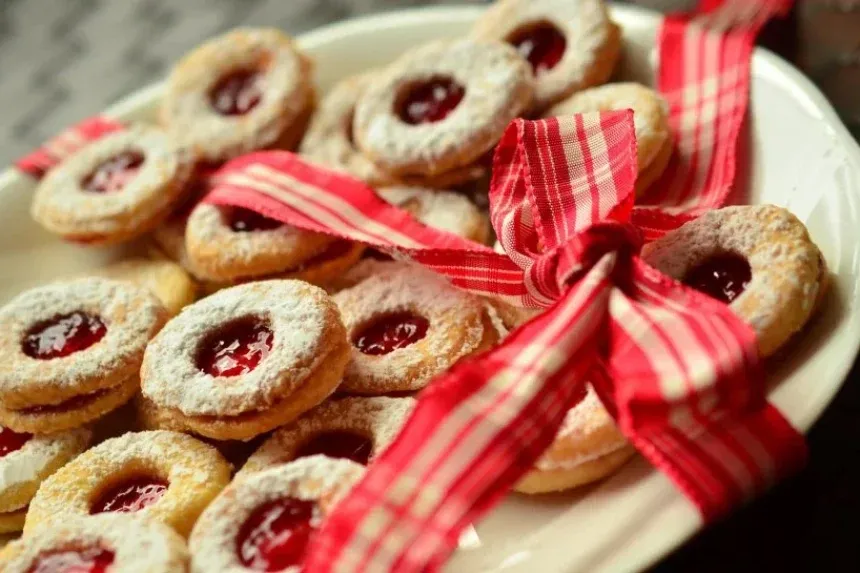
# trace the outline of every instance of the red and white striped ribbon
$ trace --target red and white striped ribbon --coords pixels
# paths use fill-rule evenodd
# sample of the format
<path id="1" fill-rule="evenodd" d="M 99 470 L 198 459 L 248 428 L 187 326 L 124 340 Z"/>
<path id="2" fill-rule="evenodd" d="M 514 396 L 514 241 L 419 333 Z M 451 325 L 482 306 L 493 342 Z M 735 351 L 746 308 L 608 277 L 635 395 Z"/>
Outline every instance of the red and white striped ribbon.
<path id="1" fill-rule="evenodd" d="M 803 440 L 766 401 L 753 333 L 728 308 L 657 273 L 635 257 L 641 243 L 639 232 L 630 222 L 636 169 L 635 138 L 630 110 L 530 122 L 519 119 L 510 126 L 497 148 L 490 196 L 492 221 L 511 258 L 453 236 L 427 228 L 377 198 L 371 189 L 349 178 L 316 168 L 287 152 L 261 152 L 232 161 L 218 172 L 218 182 L 205 201 L 252 209 L 291 225 L 362 242 L 430 267 L 459 286 L 482 295 L 501 295 L 548 311 L 516 331 L 493 351 L 463 362 L 429 384 L 398 439 L 373 463 L 360 483 L 327 520 L 305 564 L 306 571 L 425 571 L 438 569 L 455 546 L 461 530 L 491 508 L 531 466 L 553 438 L 565 414 L 589 379 L 625 434 L 646 458 L 666 473 L 709 519 L 718 516 L 762 489 L 803 460 Z"/>
<path id="2" fill-rule="evenodd" d="M 109 133 L 124 129 L 123 124 L 112 119 L 96 116 L 85 120 L 65 130 L 34 151 L 16 161 L 15 166 L 24 173 L 36 179 L 40 179 L 51 169 L 83 147 Z"/>

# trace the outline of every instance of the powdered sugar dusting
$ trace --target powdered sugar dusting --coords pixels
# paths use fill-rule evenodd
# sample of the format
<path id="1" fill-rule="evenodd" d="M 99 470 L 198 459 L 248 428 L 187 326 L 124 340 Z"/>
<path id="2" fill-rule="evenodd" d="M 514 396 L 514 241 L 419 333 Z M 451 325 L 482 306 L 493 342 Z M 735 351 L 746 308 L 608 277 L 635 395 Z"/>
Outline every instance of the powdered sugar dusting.
<path id="1" fill-rule="evenodd" d="M 195 148 L 207 161 L 220 161 L 236 155 L 272 145 L 299 120 L 312 100 L 311 62 L 298 51 L 291 39 L 278 30 L 241 28 L 199 46 L 176 65 L 167 82 L 166 93 L 162 101 L 161 119 L 175 137 L 185 145 Z M 262 74 L 259 85 L 262 95 L 260 102 L 246 114 L 229 116 L 219 114 L 211 107 L 208 93 L 221 78 L 236 71 L 256 69 Z"/>
<path id="2" fill-rule="evenodd" d="M 187 307 L 164 328 L 148 347 L 141 370 L 143 395 L 162 407 L 175 408 L 187 415 L 234 415 L 263 409 L 284 398 L 303 383 L 319 367 L 336 341 L 336 327 L 339 323 L 337 310 L 325 291 L 300 281 L 272 280 L 246 284 L 222 290 Z M 200 371 L 194 363 L 202 338 L 233 320 L 247 316 L 255 316 L 267 322 L 273 335 L 271 351 L 254 370 L 239 376 L 217 378 Z"/>
<path id="3" fill-rule="evenodd" d="M 610 19 L 603 0 L 498 0 L 479 20 L 472 32 L 473 36 L 480 39 L 505 41 L 520 29 L 538 23 L 549 22 L 565 35 L 567 46 L 561 59 L 556 66 L 539 74 L 536 81 L 535 106 L 542 109 L 575 92 L 607 81 L 613 70 L 620 51 L 620 41 L 618 31 Z"/>
<path id="4" fill-rule="evenodd" d="M 230 466 L 214 448 L 184 434 L 167 431 L 146 431 L 128 433 L 105 441 L 80 455 L 45 481 L 32 501 L 25 532 L 29 532 L 43 522 L 53 522 L 59 518 L 65 519 L 69 516 L 89 514 L 94 495 L 118 473 L 133 470 L 145 473 L 154 473 L 169 483 L 167 490 L 158 501 L 136 512 L 135 516 L 156 518 L 176 526 L 179 520 L 187 519 L 189 512 L 199 511 L 201 497 L 212 496 L 229 481 Z"/>
<path id="5" fill-rule="evenodd" d="M 165 321 L 166 312 L 158 299 L 147 290 L 127 282 L 95 277 L 89 277 L 47 284 L 22 293 L 0 310 L 0 322 L 5 326 L 0 333 L 0 350 L 6 358 L 0 365 L 0 394 L 6 407 L 23 408 L 35 405 L 57 404 L 77 395 L 115 386 L 138 371 L 146 344 Z M 99 317 L 108 329 L 104 337 L 90 347 L 65 357 L 43 360 L 32 358 L 23 352 L 21 342 L 27 332 L 34 324 L 77 311 Z"/>
<path id="6" fill-rule="evenodd" d="M 92 432 L 87 429 L 78 429 L 57 434 L 38 436 L 34 436 L 19 449 L 0 458 L 0 500 L 12 489 L 27 484 L 32 484 L 32 496 L 41 481 L 48 477 L 50 473 L 83 451 L 92 437 Z M 29 503 L 29 498 L 11 507 L 0 503 L 0 514 L 18 509 Z"/>
<path id="7" fill-rule="evenodd" d="M 401 207 L 408 211 L 420 221 L 428 226 L 443 230 L 482 243 L 486 243 L 490 233 L 489 220 L 474 204 L 461 194 L 447 191 L 438 191 L 426 188 L 397 186 L 378 189 L 377 192 L 385 201 Z"/>
<path id="8" fill-rule="evenodd" d="M 267 503 L 288 497 L 317 502 L 323 514 L 329 513 L 333 507 L 353 486 L 364 473 L 364 467 L 351 461 L 341 459 L 335 460 L 319 455 L 304 458 L 237 479 L 205 510 L 197 522 L 189 540 L 192 557 L 192 573 L 208 573 L 214 571 L 239 571 L 247 570 L 240 565 L 235 548 L 237 537 L 242 526 L 257 508 Z"/>
<path id="9" fill-rule="evenodd" d="M 272 229 L 247 232 L 236 232 L 231 229 L 226 219 L 229 208 L 201 203 L 194 208 L 187 222 L 185 233 L 187 252 L 192 267 L 208 279 L 215 281 L 226 281 L 245 277 L 267 275 L 294 267 L 322 251 L 332 242 L 331 238 L 323 234 L 304 231 L 288 225 L 282 225 Z"/>
<path id="10" fill-rule="evenodd" d="M 376 457 L 393 441 L 415 404 L 414 398 L 404 398 L 372 397 L 374 398 L 352 397 L 324 403 L 300 418 L 294 423 L 278 430 L 251 456 L 237 476 L 240 476 L 267 468 L 280 463 L 291 462 L 298 448 L 310 438 L 320 433 L 336 430 L 344 430 L 353 431 L 371 438 L 373 443 L 372 456 Z"/>
<path id="11" fill-rule="evenodd" d="M 67 516 L 60 522 L 53 522 L 50 527 L 44 527 L 22 540 L 15 541 L 7 551 L 8 560 L 4 565 L 4 573 L 23 573 L 32 571 L 38 557 L 43 554 L 72 547 L 98 547 L 114 552 L 114 559 L 110 570 L 126 573 L 151 573 L 157 571 L 185 571 L 190 556 L 181 537 L 169 527 L 151 520 L 142 520 L 127 514 L 107 513 L 91 516 Z"/>
<path id="12" fill-rule="evenodd" d="M 342 387 L 348 391 L 369 394 L 421 389 L 431 377 L 446 370 L 460 358 L 480 349 L 487 335 L 488 322 L 480 299 L 453 287 L 446 280 L 423 268 L 406 266 L 392 269 L 388 272 L 372 276 L 352 287 L 336 294 L 334 298 L 340 309 L 349 338 L 353 339 L 365 326 L 386 314 L 407 311 L 426 319 L 430 322 L 426 336 L 412 345 L 381 355 L 367 355 L 353 348 L 353 358 L 347 369 Z"/>
<path id="13" fill-rule="evenodd" d="M 384 169 L 398 175 L 436 175 L 471 164 L 495 144 L 510 121 L 519 115 L 531 103 L 533 80 L 528 66 L 512 47 L 500 43 L 459 40 L 455 41 L 435 41 L 411 50 L 374 78 L 359 100 L 356 108 L 354 124 L 356 142 L 360 149 Z M 465 95 L 457 107 L 443 121 L 414 125 L 403 122 L 394 111 L 400 93 L 411 85 L 441 77 L 451 78 L 465 88 Z"/>
<path id="14" fill-rule="evenodd" d="M 161 130 L 150 126 L 133 126 L 128 129 L 110 134 L 82 148 L 56 168 L 51 170 L 36 190 L 31 210 L 34 218 L 51 231 L 67 235 L 111 235 L 117 233 L 128 235 L 139 228 L 141 232 L 148 230 L 150 223 L 167 214 L 168 210 L 180 200 L 191 175 L 195 157 Z M 94 193 L 83 188 L 84 179 L 102 163 L 130 150 L 136 150 L 143 154 L 144 160 L 137 174 L 118 192 L 106 193 Z"/>
<path id="15" fill-rule="evenodd" d="M 350 133 L 356 104 L 360 96 L 372 78 L 372 72 L 347 78 L 339 83 L 325 96 L 313 118 L 299 149 L 300 154 L 307 159 L 329 168 L 347 173 L 371 185 L 389 184 L 393 182 L 393 177 L 382 170 L 362 154 L 351 141 Z"/>
<path id="16" fill-rule="evenodd" d="M 771 205 L 727 207 L 709 212 L 645 247 L 642 256 L 648 263 L 672 278 L 682 280 L 691 268 L 715 254 L 730 252 L 746 258 L 752 271 L 752 277 L 745 291 L 728 306 L 755 330 L 760 340 L 760 349 L 765 356 L 771 352 L 806 321 L 816 301 L 824 270 L 820 250 L 811 242 L 806 227 L 787 210 Z"/>

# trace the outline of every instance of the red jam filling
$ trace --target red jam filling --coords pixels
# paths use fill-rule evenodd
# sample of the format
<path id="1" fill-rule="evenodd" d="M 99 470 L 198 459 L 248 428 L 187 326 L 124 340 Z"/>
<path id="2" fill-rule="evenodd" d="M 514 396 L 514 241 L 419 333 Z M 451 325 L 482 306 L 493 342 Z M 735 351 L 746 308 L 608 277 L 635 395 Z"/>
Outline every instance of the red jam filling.
<path id="1" fill-rule="evenodd" d="M 79 395 L 58 404 L 33 406 L 16 411 L 27 414 L 39 414 L 65 412 L 85 407 L 108 393 L 111 389 L 104 389 L 89 393 Z"/>
<path id="2" fill-rule="evenodd" d="M 28 573 L 105 573 L 114 561 L 115 554 L 111 551 L 95 547 L 90 548 L 50 552 L 39 555 L 33 565 L 29 568 Z"/>
<path id="3" fill-rule="evenodd" d="M 306 457 L 320 454 L 331 458 L 348 459 L 367 466 L 371 453 L 373 442 L 365 436 L 348 431 L 337 430 L 317 434 L 299 448 L 296 454 L 296 458 Z"/>
<path id="4" fill-rule="evenodd" d="M 298 267 L 294 270 L 300 271 L 312 266 L 320 264 L 337 258 L 346 255 L 352 249 L 353 243 L 349 241 L 341 240 L 336 240 L 330 244 L 321 252 L 306 260 Z"/>
<path id="5" fill-rule="evenodd" d="M 234 232 L 247 232 L 272 230 L 284 225 L 281 222 L 267 217 L 251 210 L 237 207 L 230 210 L 228 224 Z"/>
<path id="6" fill-rule="evenodd" d="M 287 497 L 264 505 L 255 510 L 241 527 L 236 542 L 236 549 L 239 560 L 247 568 L 258 571 L 281 571 L 291 567 L 297 567 L 302 564 L 307 546 L 311 536 L 321 521 L 318 508 L 314 502 Z"/>
<path id="7" fill-rule="evenodd" d="M 728 305 L 744 292 L 751 279 L 751 269 L 747 260 L 741 256 L 731 253 L 725 253 L 712 256 L 690 270 L 683 279 L 683 283 L 712 297 Z"/>
<path id="8" fill-rule="evenodd" d="M 99 317 L 91 315 L 78 311 L 69 314 L 61 315 L 34 325 L 25 335 L 22 345 L 23 352 L 33 358 L 45 360 L 68 356 L 76 352 L 86 349 L 99 341 L 105 336 L 107 329 Z"/>
<path id="9" fill-rule="evenodd" d="M 32 434 L 24 433 L 18 433 L 4 427 L 0 427 L 0 458 L 20 449 L 32 438 Z"/>
<path id="10" fill-rule="evenodd" d="M 535 25 L 525 27 L 517 31 L 509 38 L 508 42 L 517 48 L 521 56 L 530 63 L 535 74 L 539 74 L 554 68 L 562 58 L 566 49 L 566 38 L 556 27 L 546 21 Z"/>
<path id="11" fill-rule="evenodd" d="M 129 513 L 137 512 L 155 503 L 163 497 L 168 488 L 168 482 L 159 478 L 148 476 L 141 476 L 126 480 L 102 493 L 96 501 L 91 506 L 90 513 L 95 514 L 108 512 Z"/>
<path id="12" fill-rule="evenodd" d="M 399 117 L 405 122 L 412 125 L 442 121 L 459 105 L 465 94 L 465 89 L 452 79 L 441 77 L 416 84 L 409 89 L 400 100 L 397 110 Z"/>
<path id="13" fill-rule="evenodd" d="M 371 355 L 385 355 L 395 350 L 409 346 L 425 337 L 429 326 L 428 320 L 423 317 L 415 315 L 409 312 L 400 312 L 387 315 L 372 323 L 361 331 L 354 339 L 354 344 L 361 352 Z"/>
<path id="14" fill-rule="evenodd" d="M 246 317 L 232 322 L 205 339 L 197 356 L 197 367 L 206 374 L 218 377 L 238 376 L 253 371 L 271 350 L 273 342 L 273 333 L 266 324 L 254 317 Z"/>
<path id="15" fill-rule="evenodd" d="M 262 97 L 260 86 L 260 74 L 252 70 L 238 70 L 223 77 L 214 85 L 209 94 L 211 106 L 220 114 L 230 116 L 244 115 L 258 105 Z"/>
<path id="16" fill-rule="evenodd" d="M 145 159 L 144 155 L 137 151 L 126 151 L 103 162 L 83 180 L 82 186 L 85 190 L 97 193 L 109 193 L 121 191 L 138 173 Z"/>

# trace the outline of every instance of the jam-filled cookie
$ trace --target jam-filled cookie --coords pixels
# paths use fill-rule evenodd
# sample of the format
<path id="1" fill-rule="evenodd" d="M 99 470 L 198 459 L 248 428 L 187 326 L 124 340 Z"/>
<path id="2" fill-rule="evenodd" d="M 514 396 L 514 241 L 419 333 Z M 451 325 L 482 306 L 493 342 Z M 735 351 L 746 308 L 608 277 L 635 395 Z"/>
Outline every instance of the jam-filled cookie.
<path id="1" fill-rule="evenodd" d="M 673 145 L 668 120 L 668 104 L 659 93 L 640 84 L 632 83 L 616 83 L 602 86 L 582 91 L 559 103 L 546 112 L 545 117 L 553 117 L 598 111 L 632 109 L 634 113 L 634 121 L 637 144 L 638 175 L 635 190 L 640 194 L 659 178 L 665 169 L 672 155 Z"/>
<path id="2" fill-rule="evenodd" d="M 328 274 L 336 275 L 348 268 L 360 258 L 362 247 L 351 242 L 338 240 L 322 234 L 304 231 L 243 208 L 199 204 L 192 212 L 188 220 L 185 233 L 185 244 L 191 265 L 208 279 L 217 282 L 236 281 L 256 277 L 276 275 L 316 282 Z M 310 276 L 312 272 L 320 276 Z"/>
<path id="3" fill-rule="evenodd" d="M 185 434 L 165 431 L 143 431 L 112 438 L 85 452 L 60 469 L 44 482 L 31 502 L 25 525 L 25 536 L 42 524 L 72 516 L 108 513 L 132 513 L 166 523 L 183 536 L 188 534 L 200 513 L 229 482 L 231 467 L 215 448 Z"/>
<path id="4" fill-rule="evenodd" d="M 397 186 L 378 189 L 377 194 L 386 201 L 404 209 L 426 225 L 455 234 L 482 244 L 489 242 L 491 229 L 488 217 L 463 195 L 448 191 L 439 191 L 416 187 Z"/>
<path id="5" fill-rule="evenodd" d="M 326 94 L 312 120 L 307 132 L 300 145 L 299 152 L 306 159 L 332 169 L 346 173 L 372 186 L 391 184 L 395 182 L 394 177 L 380 168 L 356 148 L 353 135 L 353 120 L 357 101 L 372 78 L 371 72 L 347 78 L 340 82 Z"/>
<path id="6" fill-rule="evenodd" d="M 83 451 L 91 441 L 91 431 L 84 429 L 80 429 L 49 435 L 35 436 L 31 434 L 15 432 L 7 428 L 0 427 L 0 533 L 19 531 L 23 528 L 27 507 L 42 482 L 57 470 Z"/>
<path id="7" fill-rule="evenodd" d="M 522 493 L 533 494 L 564 490 L 602 479 L 619 469 L 636 452 L 617 428 L 613 420 L 601 403 L 591 386 L 584 387 L 579 403 L 568 412 L 553 442 L 535 463 L 532 469 L 515 485 L 514 490 Z"/>
<path id="8" fill-rule="evenodd" d="M 179 264 L 164 259 L 158 260 L 146 258 L 134 258 L 115 263 L 94 272 L 95 275 L 118 280 L 127 281 L 150 290 L 162 303 L 170 316 L 178 314 L 181 309 L 195 301 L 197 289 L 196 285 L 189 275 Z"/>
<path id="9" fill-rule="evenodd" d="M 31 208 L 32 217 L 46 229 L 68 240 L 89 244 L 113 244 L 131 239 L 150 231 L 168 216 L 171 211 L 184 197 L 195 163 L 194 156 L 179 145 L 162 130 L 150 127 L 135 127 L 110 134 L 84 147 L 48 173 L 37 188 Z"/>
<path id="10" fill-rule="evenodd" d="M 619 28 L 610 19 L 603 0 L 499 0 L 479 19 L 471 35 L 478 39 L 504 41 L 514 46 L 529 63 L 536 77 L 535 108 L 540 111 L 580 90 L 606 82 L 612 74 L 621 52 L 621 36 Z"/>
<path id="11" fill-rule="evenodd" d="M 299 571 L 309 541 L 322 524 L 325 517 L 363 475 L 364 467 L 344 459 L 335 460 L 321 456 L 312 456 L 237 479 L 221 493 L 199 518 L 188 542 L 192 556 L 192 573 L 206 573 L 217 571 Z"/>
<path id="12" fill-rule="evenodd" d="M 414 398 L 366 397 L 349 397 L 324 403 L 300 418 L 292 424 L 276 430 L 247 461 L 237 475 L 241 477 L 277 465 L 314 455 L 322 455 L 337 459 L 344 458 L 366 466 L 394 440 L 414 407 Z"/>
<path id="13" fill-rule="evenodd" d="M 3 573 L 103 573 L 107 571 L 127 573 L 176 573 L 188 571 L 189 553 L 182 537 L 165 525 L 151 520 L 140 520 L 128 515 L 105 514 L 103 515 L 66 517 L 62 520 L 42 528 L 20 540 L 11 543 L 3 553 Z"/>
<path id="14" fill-rule="evenodd" d="M 174 68 L 168 80 L 160 112 L 161 121 L 180 142 L 195 149 L 207 162 L 216 163 L 253 150 L 265 148 L 293 149 L 301 139 L 313 110 L 315 98 L 309 59 L 298 50 L 293 41 L 279 30 L 241 28 L 202 44 L 183 58 Z"/>
<path id="15" fill-rule="evenodd" d="M 486 165 L 475 164 L 445 172 L 430 178 L 419 176 L 402 176 L 398 178 L 374 163 L 357 148 L 354 138 L 353 125 L 356 103 L 371 79 L 372 72 L 348 78 L 339 83 L 325 96 L 300 145 L 299 152 L 307 159 L 328 168 L 346 173 L 374 187 L 385 185 L 404 184 L 421 185 L 433 188 L 446 188 L 463 184 L 479 179 L 487 173 Z"/>
<path id="16" fill-rule="evenodd" d="M 147 290 L 129 283 L 96 277 L 89 277 L 54 283 L 24 292 L 0 310 L 0 321 L 4 326 L 0 334 L 0 424 L 19 432 L 50 433 L 78 427 L 99 417 L 128 401 L 138 388 L 138 373 L 146 345 L 165 322 L 167 313 L 159 301 Z"/>
<path id="17" fill-rule="evenodd" d="M 224 289 L 191 305 L 170 321 L 148 346 L 141 370 L 142 412 L 146 425 L 187 430 L 217 440 L 247 440 L 291 421 L 327 398 L 339 384 L 351 351 L 337 307 L 325 291 L 306 283 L 289 280 L 269 280 Z"/>
<path id="18" fill-rule="evenodd" d="M 436 375 L 445 371 L 462 358 L 490 348 L 497 340 L 497 332 L 491 323 L 481 300 L 450 285 L 446 280 L 431 272 L 415 266 L 407 266 L 372 276 L 352 287 L 337 293 L 334 298 L 340 309 L 352 347 L 352 358 L 345 372 L 341 389 L 347 392 L 370 395 L 420 390 Z"/>
<path id="19" fill-rule="evenodd" d="M 727 207 L 709 212 L 645 246 L 642 253 L 644 260 L 661 272 L 729 305 L 730 309 L 751 326 L 757 335 L 759 351 L 762 356 L 770 356 L 808 321 L 826 289 L 828 274 L 824 259 L 803 224 L 786 209 L 771 205 Z"/>
<path id="20" fill-rule="evenodd" d="M 474 166 L 496 144 L 510 121 L 520 115 L 532 103 L 533 79 L 527 64 L 512 47 L 499 42 L 483 42 L 468 40 L 431 42 L 407 52 L 389 67 L 375 74 L 356 105 L 353 129 L 356 144 L 374 163 L 399 178 L 411 176 L 432 179 L 451 171 Z"/>

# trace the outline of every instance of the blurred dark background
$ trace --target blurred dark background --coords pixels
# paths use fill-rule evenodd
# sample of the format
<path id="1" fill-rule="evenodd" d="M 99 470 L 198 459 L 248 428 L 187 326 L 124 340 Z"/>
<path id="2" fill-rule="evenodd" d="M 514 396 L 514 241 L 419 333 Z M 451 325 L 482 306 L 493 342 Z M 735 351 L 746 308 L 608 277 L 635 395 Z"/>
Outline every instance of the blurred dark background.
<path id="1" fill-rule="evenodd" d="M 179 56 L 204 39 L 238 25 L 272 25 L 295 34 L 337 20 L 372 12 L 421 5 L 458 3 L 443 0 L 0 0 L 0 163 L 4 165 L 69 124 L 98 111 L 133 90 L 159 78 Z M 700 572 L 825 571 L 860 570 L 860 529 L 857 525 L 860 508 L 860 393 L 855 382 L 860 373 L 856 368 L 837 399 L 811 433 L 812 463 L 804 472 L 723 523 L 702 534 L 657 567 L 655 572 L 693 571 Z M 799 0 L 789 19 L 768 26 L 762 38 L 763 43 L 799 65 L 826 93 L 856 136 L 860 137 L 860 0 Z M 694 0 L 636 0 L 638 4 L 665 10 L 691 5 Z M 481 4 L 483 0 L 463 0 L 459 3 Z"/>

